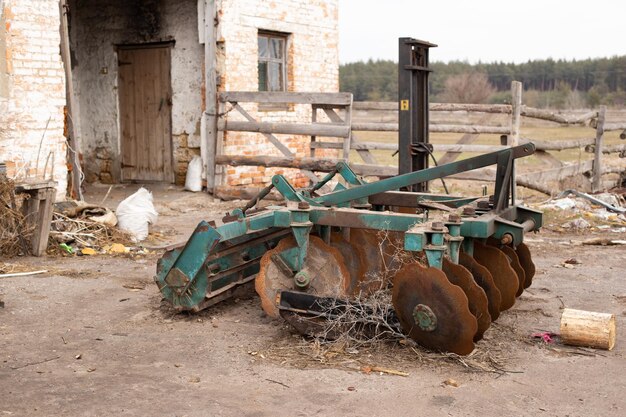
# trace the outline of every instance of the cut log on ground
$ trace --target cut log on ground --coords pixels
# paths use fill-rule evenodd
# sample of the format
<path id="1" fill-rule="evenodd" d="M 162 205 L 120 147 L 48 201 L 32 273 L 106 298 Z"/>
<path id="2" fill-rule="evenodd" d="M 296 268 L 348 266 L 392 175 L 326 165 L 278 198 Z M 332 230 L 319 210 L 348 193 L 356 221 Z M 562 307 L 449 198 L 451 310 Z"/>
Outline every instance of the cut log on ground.
<path id="1" fill-rule="evenodd" d="M 563 312 L 561 319 L 560 327 L 561 339 L 565 344 L 611 350 L 615 346 L 616 332 L 616 323 L 614 314 L 592 312 L 565 308 Z"/>

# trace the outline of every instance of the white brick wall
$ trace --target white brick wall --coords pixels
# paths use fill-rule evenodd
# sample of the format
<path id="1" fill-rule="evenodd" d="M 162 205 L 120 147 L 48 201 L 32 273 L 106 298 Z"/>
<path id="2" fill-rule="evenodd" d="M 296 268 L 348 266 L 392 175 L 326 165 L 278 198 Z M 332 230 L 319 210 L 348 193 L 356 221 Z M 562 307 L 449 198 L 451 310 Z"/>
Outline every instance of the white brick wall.
<path id="1" fill-rule="evenodd" d="M 228 91 L 256 91 L 258 87 L 258 69 L 257 65 L 258 47 L 257 38 L 259 29 L 287 33 L 289 37 L 287 56 L 288 90 L 299 92 L 338 92 L 338 0 L 222 0 L 218 31 L 218 40 L 223 40 L 224 54 L 217 66 L 225 82 L 221 89 Z M 247 185 L 253 183 L 260 185 L 269 181 L 274 173 L 284 173 L 298 185 L 305 185 L 308 181 L 296 171 L 280 169 L 266 169 L 262 167 L 226 167 L 225 184 L 230 185 Z M 226 133 L 224 140 L 224 154 L 265 155 L 280 155 L 279 151 L 260 134 Z M 264 111 L 258 112 L 256 106 L 243 105 L 258 121 L 277 122 L 311 122 L 311 106 L 298 105 L 291 111 L 269 112 Z M 279 135 L 280 139 L 298 156 L 309 156 L 308 145 L 309 137 Z M 234 110 L 228 116 L 239 119 Z"/>
<path id="2" fill-rule="evenodd" d="M 58 182 L 57 200 L 65 199 L 67 185 L 66 150 L 66 140 L 63 134 L 63 107 L 65 103 L 65 77 L 59 49 L 60 39 L 59 26 L 60 24 L 58 0 L 5 0 L 3 6 L 5 25 L 0 29 L 5 31 L 5 40 L 6 60 L 9 85 L 5 111 L 0 112 L 0 160 L 7 161 L 9 175 L 19 178 L 43 176 L 44 163 L 49 159 L 47 178 L 53 170 L 54 179 Z M 36 163 L 39 156 L 39 165 Z"/>

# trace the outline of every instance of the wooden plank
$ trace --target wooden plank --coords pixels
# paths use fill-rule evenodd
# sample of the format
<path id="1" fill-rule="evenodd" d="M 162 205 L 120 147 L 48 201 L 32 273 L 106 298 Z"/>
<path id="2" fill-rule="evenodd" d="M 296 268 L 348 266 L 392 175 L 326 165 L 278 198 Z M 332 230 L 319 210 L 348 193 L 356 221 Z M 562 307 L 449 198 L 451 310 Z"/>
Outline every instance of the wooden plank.
<path id="1" fill-rule="evenodd" d="M 509 148 L 506 146 L 497 145 L 449 144 L 430 144 L 433 146 L 433 150 L 439 152 L 456 152 L 460 153 L 465 152 L 483 153 L 492 152 Z M 364 142 L 357 142 L 352 144 L 352 149 L 359 150 L 384 150 L 395 151 L 398 149 L 398 145 L 394 143 Z M 325 149 L 341 149 L 343 144 L 335 142 L 317 142 L 311 147 Z"/>
<path id="2" fill-rule="evenodd" d="M 280 140 L 270 133 L 262 133 L 283 155 L 288 156 L 294 156 L 293 154 Z M 246 118 L 250 122 L 256 122 L 256 120 L 243 108 L 237 103 L 232 104 L 236 110 Z"/>
<path id="3" fill-rule="evenodd" d="M 453 151 L 448 151 L 439 159 L 438 163 L 441 165 L 455 161 L 461 154 L 461 152 Z M 457 145 L 461 145 L 470 144 L 477 140 L 480 135 L 478 134 L 474 134 L 466 133 L 457 141 Z M 489 120 L 490 116 L 485 114 L 478 122 L 480 124 L 484 124 Z"/>
<path id="4" fill-rule="evenodd" d="M 351 109 L 353 100 L 351 94 L 350 99 L 350 103 L 346 110 L 346 118 L 345 122 L 349 128 L 349 132 L 348 137 L 344 139 L 343 144 L 343 158 L 345 161 L 349 161 L 350 152 L 352 137 L 352 133 L 350 127 L 352 123 L 352 113 Z M 324 109 L 325 112 L 331 112 L 335 114 L 333 110 Z"/>
<path id="5" fill-rule="evenodd" d="M 204 11 L 204 59 L 205 99 L 206 107 L 203 115 L 204 123 L 204 141 L 201 142 L 201 152 L 206 158 L 203 162 L 206 175 L 207 185 L 207 192 L 212 193 L 216 185 L 216 169 L 215 158 L 217 150 L 220 146 L 218 142 L 217 117 L 217 90 L 216 29 L 215 25 L 216 13 L 216 4 L 215 0 L 205 0 Z"/>
<path id="6" fill-rule="evenodd" d="M 76 97 L 74 91 L 74 85 L 72 79 L 71 56 L 67 13 L 69 13 L 69 8 L 66 0 L 60 0 L 59 4 L 61 23 L 60 21 L 61 51 L 61 55 L 64 66 L 66 91 L 67 112 L 69 121 L 68 138 L 68 144 L 70 148 L 69 158 L 72 166 L 71 181 L 71 197 L 81 201 L 84 199 L 81 186 L 81 168 L 79 158 L 82 148 L 80 133 L 80 116 L 76 106 Z"/>
<path id="7" fill-rule="evenodd" d="M 439 124 L 430 124 L 429 129 L 430 132 L 466 133 L 481 134 L 479 133 L 496 134 L 510 134 L 510 127 L 492 126 L 455 125 Z M 383 131 L 398 132 L 398 123 L 376 123 L 360 122 L 352 124 L 352 131 Z"/>
<path id="8" fill-rule="evenodd" d="M 352 113 L 349 106 L 346 110 L 346 119 L 345 121 L 336 113 L 334 109 L 328 108 L 322 108 L 331 121 L 335 123 L 344 123 L 349 126 L 351 125 Z M 349 149 L 357 149 L 352 147 L 352 144 L 357 141 L 351 131 L 350 137 L 343 142 L 342 146 L 344 159 L 349 161 Z M 376 164 L 376 161 L 367 149 L 358 149 L 357 152 L 362 159 L 367 163 Z M 312 146 L 312 150 L 314 149 Z"/>
<path id="9" fill-rule="evenodd" d="M 551 154 L 545 151 L 541 150 L 536 150 L 534 154 L 534 156 L 541 160 L 545 162 L 549 165 L 554 168 L 558 168 L 564 166 L 564 163 L 560 160 L 555 157 Z"/>
<path id="10" fill-rule="evenodd" d="M 219 100 L 225 102 L 245 102 L 268 103 L 310 104 L 316 104 L 335 105 L 341 107 L 350 105 L 352 100 L 352 93 L 325 93 L 303 92 L 268 92 L 264 91 L 260 92 L 246 91 L 232 91 L 230 92 L 223 92 L 219 93 Z"/>
<path id="11" fill-rule="evenodd" d="M 454 112 L 458 111 L 471 112 L 493 113 L 500 114 L 510 114 L 512 110 L 510 105 L 469 104 L 457 103 L 430 103 L 429 108 L 430 111 L 443 112 Z M 398 106 L 397 102 L 373 102 L 353 102 L 353 110 L 366 111 L 389 111 L 398 112 Z"/>
<path id="12" fill-rule="evenodd" d="M 338 137 L 347 138 L 350 134 L 350 126 L 345 126 L 319 123 L 313 124 L 291 123 L 250 122 L 246 121 L 231 121 L 222 119 L 218 121 L 218 130 L 225 131 L 233 131 L 280 134 L 293 134 L 297 135 Z"/>
<path id="13" fill-rule="evenodd" d="M 535 146 L 537 150 L 550 151 L 558 151 L 568 149 L 572 149 L 581 148 L 589 145 L 593 145 L 595 142 L 595 138 L 571 139 L 562 140 L 556 141 L 545 141 L 537 140 L 533 139 L 521 138 L 520 143 L 525 143 L 532 142 Z"/>
<path id="14" fill-rule="evenodd" d="M 622 122 L 623 123 L 605 123 L 604 126 L 604 131 L 615 131 L 626 130 L 626 123 Z M 620 137 L 622 139 L 626 138 L 626 136 L 624 137 L 623 138 L 621 134 Z"/>
<path id="15" fill-rule="evenodd" d="M 594 111 L 586 113 L 582 115 L 565 114 L 557 113 L 547 110 L 534 108 L 525 106 L 521 106 L 521 115 L 525 117 L 556 122 L 562 124 L 582 124 L 587 122 L 596 116 L 597 112 Z"/>
<path id="16" fill-rule="evenodd" d="M 289 150 L 287 146 L 283 144 L 280 140 L 273 135 L 269 133 L 262 133 L 283 155 L 290 157 L 296 156 Z M 234 103 L 234 108 L 246 118 L 249 122 L 256 122 L 256 120 L 244 109 L 237 103 Z M 302 170 L 305 175 L 314 183 L 318 183 L 319 179 L 313 172 L 306 170 Z"/>
<path id="17" fill-rule="evenodd" d="M 592 170 L 593 168 L 593 160 L 587 160 L 580 163 L 569 164 L 559 168 L 550 169 L 542 171 L 518 175 L 518 179 L 523 179 L 543 184 L 553 181 L 560 181 L 569 177 L 583 174 Z"/>
<path id="18" fill-rule="evenodd" d="M 355 149 L 359 155 L 366 164 L 374 164 L 374 165 L 378 164 L 377 160 L 372 154 L 367 147 L 360 148 L 360 146 L 362 143 L 353 132 L 351 135 L 351 149 Z"/>
<path id="19" fill-rule="evenodd" d="M 326 172 L 332 171 L 341 160 L 337 159 L 305 158 L 297 158 L 266 156 L 221 155 L 217 155 L 216 160 L 217 164 L 236 166 L 255 166 L 276 167 L 305 169 L 313 171 Z M 397 167 L 372 165 L 365 165 L 355 164 L 350 166 L 356 173 L 361 175 L 384 176 L 388 176 L 397 175 L 398 171 Z"/>

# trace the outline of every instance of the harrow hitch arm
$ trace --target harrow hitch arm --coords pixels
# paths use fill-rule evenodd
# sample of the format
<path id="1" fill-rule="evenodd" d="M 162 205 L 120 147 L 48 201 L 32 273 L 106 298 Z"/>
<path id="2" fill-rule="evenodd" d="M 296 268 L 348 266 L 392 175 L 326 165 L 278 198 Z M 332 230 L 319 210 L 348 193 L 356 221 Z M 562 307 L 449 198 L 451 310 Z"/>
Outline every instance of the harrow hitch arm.
<path id="1" fill-rule="evenodd" d="M 318 203 L 328 206 L 338 205 L 387 191 L 396 190 L 447 176 L 493 165 L 506 161 L 511 162 L 516 159 L 532 155 L 535 151 L 535 146 L 531 142 L 521 145 L 459 161 L 422 170 L 396 176 L 381 180 L 377 182 L 334 192 L 324 195 L 315 199 Z"/>

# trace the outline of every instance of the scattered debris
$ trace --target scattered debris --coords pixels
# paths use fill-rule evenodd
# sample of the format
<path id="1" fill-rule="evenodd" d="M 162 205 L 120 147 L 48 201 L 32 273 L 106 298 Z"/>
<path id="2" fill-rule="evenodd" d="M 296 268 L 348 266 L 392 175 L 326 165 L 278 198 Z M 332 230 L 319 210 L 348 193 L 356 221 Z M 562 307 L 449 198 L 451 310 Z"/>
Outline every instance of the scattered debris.
<path id="1" fill-rule="evenodd" d="M 546 331 L 542 331 L 544 332 L 538 332 L 530 334 L 532 338 L 539 339 L 546 343 L 551 344 L 555 342 L 554 338 L 558 336 L 558 334 L 552 332 Z"/>
<path id="2" fill-rule="evenodd" d="M 39 361 L 28 363 L 25 364 L 20 366 L 15 367 L 11 367 L 11 369 L 15 370 L 23 368 L 30 366 L 36 365 L 52 361 L 56 360 L 60 358 L 60 356 L 56 356 L 51 358 L 50 358 Z"/>
<path id="3" fill-rule="evenodd" d="M 82 248 L 80 252 L 82 255 L 93 256 L 91 255 L 96 255 L 97 253 L 94 249 L 90 248 Z"/>
<path id="4" fill-rule="evenodd" d="M 20 272 L 12 273 L 8 273 L 0 274 L 0 278 L 4 278 L 15 277 L 25 276 L 36 275 L 46 273 L 49 271 L 47 270 L 38 270 L 36 271 Z"/>
<path id="5" fill-rule="evenodd" d="M 124 284 L 123 287 L 127 289 L 136 290 L 143 290 L 145 289 L 145 285 L 140 283 L 136 283 L 134 284 Z"/>
<path id="6" fill-rule="evenodd" d="M 94 250 L 94 254 L 98 253 L 102 247 L 114 242 L 126 242 L 130 240 L 127 234 L 114 227 L 112 217 L 116 216 L 106 208 L 82 202 L 69 201 L 55 204 L 55 210 L 52 221 L 50 234 L 52 242 L 56 242 L 58 246 L 49 245 L 49 252 L 56 246 L 68 254 L 84 255 L 92 253 L 86 253 L 81 249 L 88 248 Z"/>
<path id="7" fill-rule="evenodd" d="M 103 248 L 106 252 L 114 254 L 121 254 L 130 252 L 130 248 L 129 248 L 122 244 L 118 243 L 113 243 L 112 245 L 108 245 Z"/>
<path id="8" fill-rule="evenodd" d="M 280 385 L 286 388 L 290 388 L 289 386 L 279 381 L 274 380 L 266 378 L 265 380 L 272 383 Z"/>
<path id="9" fill-rule="evenodd" d="M 582 262 L 575 258 L 569 258 L 564 261 L 565 264 L 579 265 L 583 263 Z"/>
<path id="10" fill-rule="evenodd" d="M 75 357 L 76 360 L 80 360 L 82 358 L 82 354 L 77 354 Z"/>
<path id="11" fill-rule="evenodd" d="M 599 194 L 592 196 L 588 194 L 571 189 L 561 192 L 557 198 L 560 199 L 569 195 L 572 194 L 585 199 L 596 205 L 604 206 L 607 210 L 618 213 L 626 213 L 626 208 L 623 208 L 624 202 L 624 198 L 620 196 L 614 194 L 606 193 Z"/>
<path id="12" fill-rule="evenodd" d="M 130 233 L 133 241 L 138 242 L 145 240 L 148 236 L 149 232 L 149 226 L 156 223 L 158 215 L 154 207 L 152 194 L 146 189 L 142 187 L 136 192 L 121 202 L 116 209 L 116 213 L 120 229 Z"/>
<path id="13" fill-rule="evenodd" d="M 401 376 L 405 377 L 409 376 L 409 373 L 404 372 L 392 369 L 385 368 L 376 366 L 364 366 L 360 369 L 363 373 L 368 374 L 372 372 L 378 372 L 382 374 L 384 373 L 387 374 Z"/>
<path id="14" fill-rule="evenodd" d="M 624 245 L 626 245 L 626 240 L 619 240 L 604 238 L 592 238 L 594 239 L 589 239 L 582 242 L 583 245 L 589 245 L 593 246 L 594 245 L 603 246 Z"/>
<path id="15" fill-rule="evenodd" d="M 569 228 L 573 229 L 582 230 L 587 229 L 591 227 L 591 225 L 589 222 L 582 218 L 578 218 L 568 222 L 562 225 L 563 228 Z"/>
<path id="16" fill-rule="evenodd" d="M 455 380 L 450 378 L 444 381 L 443 380 L 443 385 L 446 386 L 459 387 L 459 383 Z"/>

